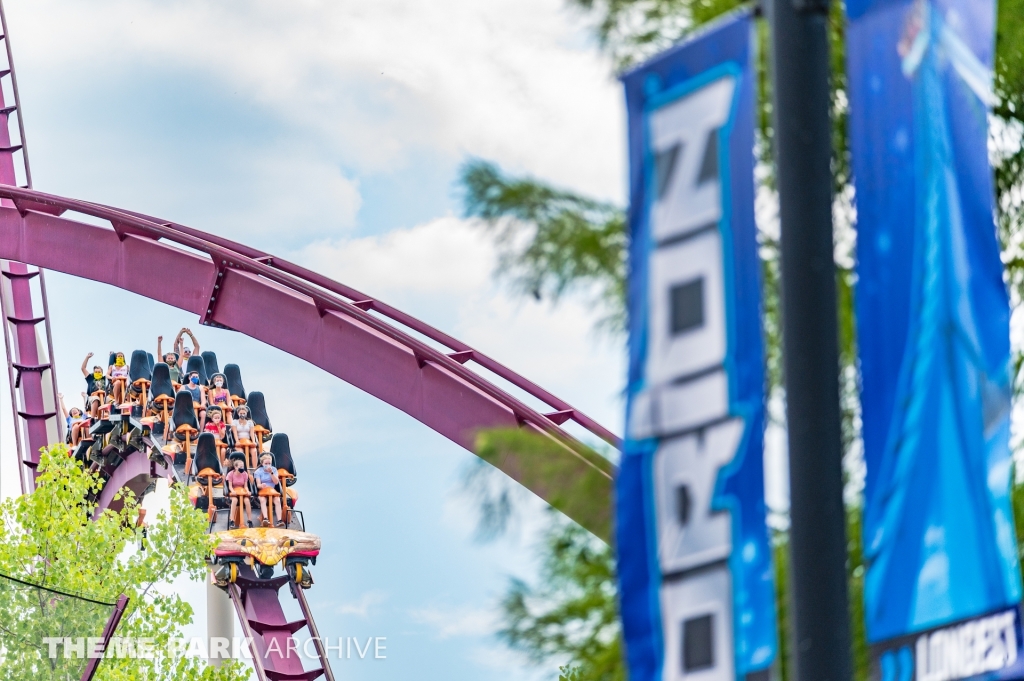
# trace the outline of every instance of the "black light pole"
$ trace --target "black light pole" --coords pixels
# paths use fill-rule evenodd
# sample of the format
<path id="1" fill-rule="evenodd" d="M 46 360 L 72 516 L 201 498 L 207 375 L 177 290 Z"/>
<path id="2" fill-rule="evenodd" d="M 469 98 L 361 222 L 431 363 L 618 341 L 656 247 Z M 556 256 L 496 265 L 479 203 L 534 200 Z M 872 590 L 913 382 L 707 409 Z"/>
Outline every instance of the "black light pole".
<path id="1" fill-rule="evenodd" d="M 775 138 L 781 225 L 781 270 L 784 358 L 789 448 L 791 504 L 791 589 L 793 597 L 793 652 L 797 681 L 850 681 L 852 673 L 846 578 L 846 542 L 843 486 L 835 266 L 833 256 L 830 91 L 830 64 L 827 25 L 829 0 L 766 0 L 771 35 Z"/>

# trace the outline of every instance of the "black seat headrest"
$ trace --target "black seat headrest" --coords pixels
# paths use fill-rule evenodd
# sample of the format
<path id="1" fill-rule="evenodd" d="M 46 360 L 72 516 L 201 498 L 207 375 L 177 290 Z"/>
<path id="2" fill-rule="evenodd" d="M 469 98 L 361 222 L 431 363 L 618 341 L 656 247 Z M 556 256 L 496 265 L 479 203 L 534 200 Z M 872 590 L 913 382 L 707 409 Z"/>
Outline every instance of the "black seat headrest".
<path id="1" fill-rule="evenodd" d="M 208 468 L 213 470 L 217 475 L 221 474 L 221 466 L 216 444 L 216 439 L 213 433 L 201 433 L 196 443 L 196 451 L 194 459 L 196 473 Z"/>
<path id="2" fill-rule="evenodd" d="M 183 382 L 187 382 L 187 376 L 194 372 L 198 372 L 201 385 L 206 385 L 208 381 L 208 377 L 205 366 L 205 362 L 201 356 L 193 355 L 188 358 L 185 374 Z"/>
<path id="3" fill-rule="evenodd" d="M 215 381 L 218 377 L 222 379 L 224 388 L 227 388 L 227 381 L 225 375 L 222 373 L 217 372 L 210 374 L 209 379 L 209 383 L 211 388 L 215 386 Z"/>
<path id="4" fill-rule="evenodd" d="M 229 461 L 240 460 L 244 462 L 242 463 L 247 463 L 247 459 L 246 454 L 238 450 L 234 450 L 229 453 L 227 457 Z"/>
<path id="5" fill-rule="evenodd" d="M 295 476 L 296 472 L 293 458 L 290 449 L 290 445 L 288 435 L 283 433 L 275 433 L 272 438 L 270 445 L 270 452 L 274 455 L 277 468 L 282 469 Z"/>
<path id="6" fill-rule="evenodd" d="M 153 366 L 151 389 L 150 390 L 151 397 L 165 396 L 174 397 L 175 395 L 172 383 L 170 377 L 169 367 L 166 363 L 160 362 Z"/>
<path id="7" fill-rule="evenodd" d="M 129 375 L 132 382 L 143 379 L 148 381 L 152 381 L 152 369 L 146 351 L 142 350 L 135 350 L 132 354 L 129 369 Z"/>
<path id="8" fill-rule="evenodd" d="M 246 399 L 246 394 L 242 380 L 238 364 L 227 364 L 224 369 L 224 373 L 227 381 L 227 386 L 231 396 Z"/>
<path id="9" fill-rule="evenodd" d="M 250 417 L 256 424 L 261 426 L 269 431 L 273 430 L 268 417 L 263 393 L 258 391 L 249 393 L 247 402 L 250 412 Z"/>
<path id="10" fill-rule="evenodd" d="M 107 365 L 108 366 L 114 365 L 116 360 L 116 357 L 118 353 L 114 352 L 110 352 L 109 359 Z"/>
<path id="11" fill-rule="evenodd" d="M 172 419 L 175 429 L 183 425 L 188 425 L 198 430 L 198 425 L 193 404 L 193 396 L 188 390 L 182 390 L 175 395 L 175 399 L 172 416 Z"/>
<path id="12" fill-rule="evenodd" d="M 154 357 L 152 353 L 146 352 L 147 356 L 149 365 L 151 370 L 155 367 L 155 361 Z"/>
<path id="13" fill-rule="evenodd" d="M 215 374 L 220 372 L 217 356 L 213 351 L 202 351 L 201 356 L 204 361 L 207 374 L 211 377 Z"/>

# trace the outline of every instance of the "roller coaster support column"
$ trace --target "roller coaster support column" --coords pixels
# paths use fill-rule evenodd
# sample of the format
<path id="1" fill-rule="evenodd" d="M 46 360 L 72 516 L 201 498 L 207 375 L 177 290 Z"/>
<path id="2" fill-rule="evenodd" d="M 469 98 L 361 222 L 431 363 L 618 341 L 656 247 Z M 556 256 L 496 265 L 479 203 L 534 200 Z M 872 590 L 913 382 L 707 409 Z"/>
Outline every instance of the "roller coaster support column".
<path id="1" fill-rule="evenodd" d="M 828 31 L 829 0 L 767 0 L 771 37 L 775 135 L 780 207 L 783 329 L 791 492 L 791 582 L 793 598 L 794 659 L 798 681 L 850 681 L 851 657 L 847 599 L 845 521 L 843 498 L 838 346 L 835 271 L 833 254 L 829 36 Z"/>
<path id="2" fill-rule="evenodd" d="M 234 626 L 235 612 L 229 595 L 214 584 L 208 574 L 207 579 L 207 625 L 209 664 L 218 668 L 231 655 L 230 643 L 234 634 Z M 229 642 L 229 647 L 226 656 L 215 655 L 214 639 L 225 640 Z"/>

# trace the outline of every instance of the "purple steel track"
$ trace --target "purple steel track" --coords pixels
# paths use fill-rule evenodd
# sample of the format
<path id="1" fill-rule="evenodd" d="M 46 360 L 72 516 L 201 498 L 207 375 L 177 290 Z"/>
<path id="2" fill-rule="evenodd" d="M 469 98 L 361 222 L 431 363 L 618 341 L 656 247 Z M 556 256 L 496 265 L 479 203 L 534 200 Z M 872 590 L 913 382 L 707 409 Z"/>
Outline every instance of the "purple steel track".
<path id="1" fill-rule="evenodd" d="M 165 465 L 161 465 L 150 459 L 145 451 L 134 451 L 114 469 L 109 478 L 104 484 L 97 500 L 96 517 L 108 509 L 119 511 L 123 505 L 123 500 L 115 501 L 114 497 L 126 487 L 135 493 L 137 499 L 141 502 L 145 490 L 151 481 L 159 477 L 168 477 L 173 483 L 173 462 L 171 458 L 165 455 Z"/>
<path id="2" fill-rule="evenodd" d="M 616 467 L 560 427 L 569 419 L 614 446 L 620 445 L 616 436 L 568 404 L 469 346 L 360 292 L 270 255 L 187 227 L 114 208 L 0 184 L 0 198 L 9 200 L 16 208 L 0 202 L 0 259 L 10 259 L 106 283 L 199 315 L 202 323 L 239 331 L 307 361 L 398 408 L 472 452 L 477 431 L 497 427 L 525 427 L 553 439 L 565 466 L 581 475 L 597 473 L 610 481 Z M 538 411 L 463 365 L 471 360 L 548 405 L 549 412 Z M 67 210 L 110 222 L 110 229 L 60 217 Z M 402 329 L 399 324 L 447 348 L 444 352 Z M 530 489 L 547 500 L 551 491 L 540 484 Z M 496 465 L 517 480 L 516 465 Z"/>
<path id="3" fill-rule="evenodd" d="M 31 491 L 34 485 L 35 465 L 39 463 L 39 449 L 62 440 L 62 422 L 59 416 L 55 370 L 43 271 L 32 271 L 21 262 L 0 261 L 0 306 L 8 363 L 15 436 L 19 458 L 23 464 L 19 469 L 22 492 Z M 17 185 L 16 167 L 19 155 L 25 184 L 30 189 L 32 182 L 16 75 L 4 9 L 0 2 L 0 38 L 4 43 L 7 69 L 0 68 L 0 79 L 9 76 L 13 101 L 8 101 L 0 86 L 0 183 Z M 38 316 L 34 309 L 32 285 L 33 279 L 39 287 L 42 309 Z M 10 116 L 17 115 L 17 140 L 12 139 Z M 40 322 L 46 339 L 45 352 L 37 330 Z M 0 204 L 9 207 L 13 205 L 8 199 Z"/>
<path id="4" fill-rule="evenodd" d="M 102 633 L 100 650 L 105 652 L 123 616 L 129 602 L 129 598 L 125 594 L 121 594 L 118 599 L 114 608 Z M 81 681 L 92 681 L 97 671 L 102 658 L 98 657 L 90 658 L 81 678 Z"/>

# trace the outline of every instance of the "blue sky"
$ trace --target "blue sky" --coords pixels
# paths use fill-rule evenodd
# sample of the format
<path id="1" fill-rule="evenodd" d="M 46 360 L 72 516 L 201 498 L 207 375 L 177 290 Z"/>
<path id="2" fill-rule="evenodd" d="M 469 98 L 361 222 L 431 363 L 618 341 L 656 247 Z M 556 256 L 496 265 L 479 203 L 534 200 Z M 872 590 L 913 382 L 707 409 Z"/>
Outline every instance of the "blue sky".
<path id="1" fill-rule="evenodd" d="M 493 280 L 494 251 L 478 227 L 460 218 L 455 182 L 458 167 L 467 157 L 479 157 L 614 201 L 623 201 L 623 118 L 619 89 L 580 17 L 557 0 L 324 1 L 7 0 L 6 7 L 19 77 L 36 188 L 151 213 L 236 239 L 302 263 L 400 307 L 496 357 L 621 433 L 621 347 L 592 333 L 593 313 L 585 300 L 570 300 L 558 308 L 513 297 Z M 387 636 L 387 660 L 337 662 L 335 672 L 352 680 L 427 678 L 474 681 L 552 678 L 552 670 L 535 670 L 494 641 L 495 607 L 511 575 L 530 579 L 542 505 L 528 502 L 520 532 L 486 545 L 473 541 L 475 509 L 459 491 L 459 476 L 473 456 L 404 415 L 311 366 L 238 334 L 201 328 L 192 316 L 105 286 L 53 274 L 48 279 L 60 388 L 71 401 L 82 389 L 79 365 L 87 351 L 154 349 L 157 334 L 169 339 L 184 325 L 194 328 L 204 348 L 241 365 L 247 388 L 265 391 L 273 424 L 291 436 L 299 470 L 300 507 L 325 544 L 310 596 L 323 636 Z M 205 622 L 203 587 L 180 585 L 197 607 L 197 622 Z M 0 437 L 10 453 L 9 407 L 4 401 Z M 132 325 L 114 328 L 114 309 L 136 312 Z M 0 487 L 11 492 L 10 456 L 0 468 Z M 102 322 L 82 323 L 85 304 L 95 305 Z"/>

